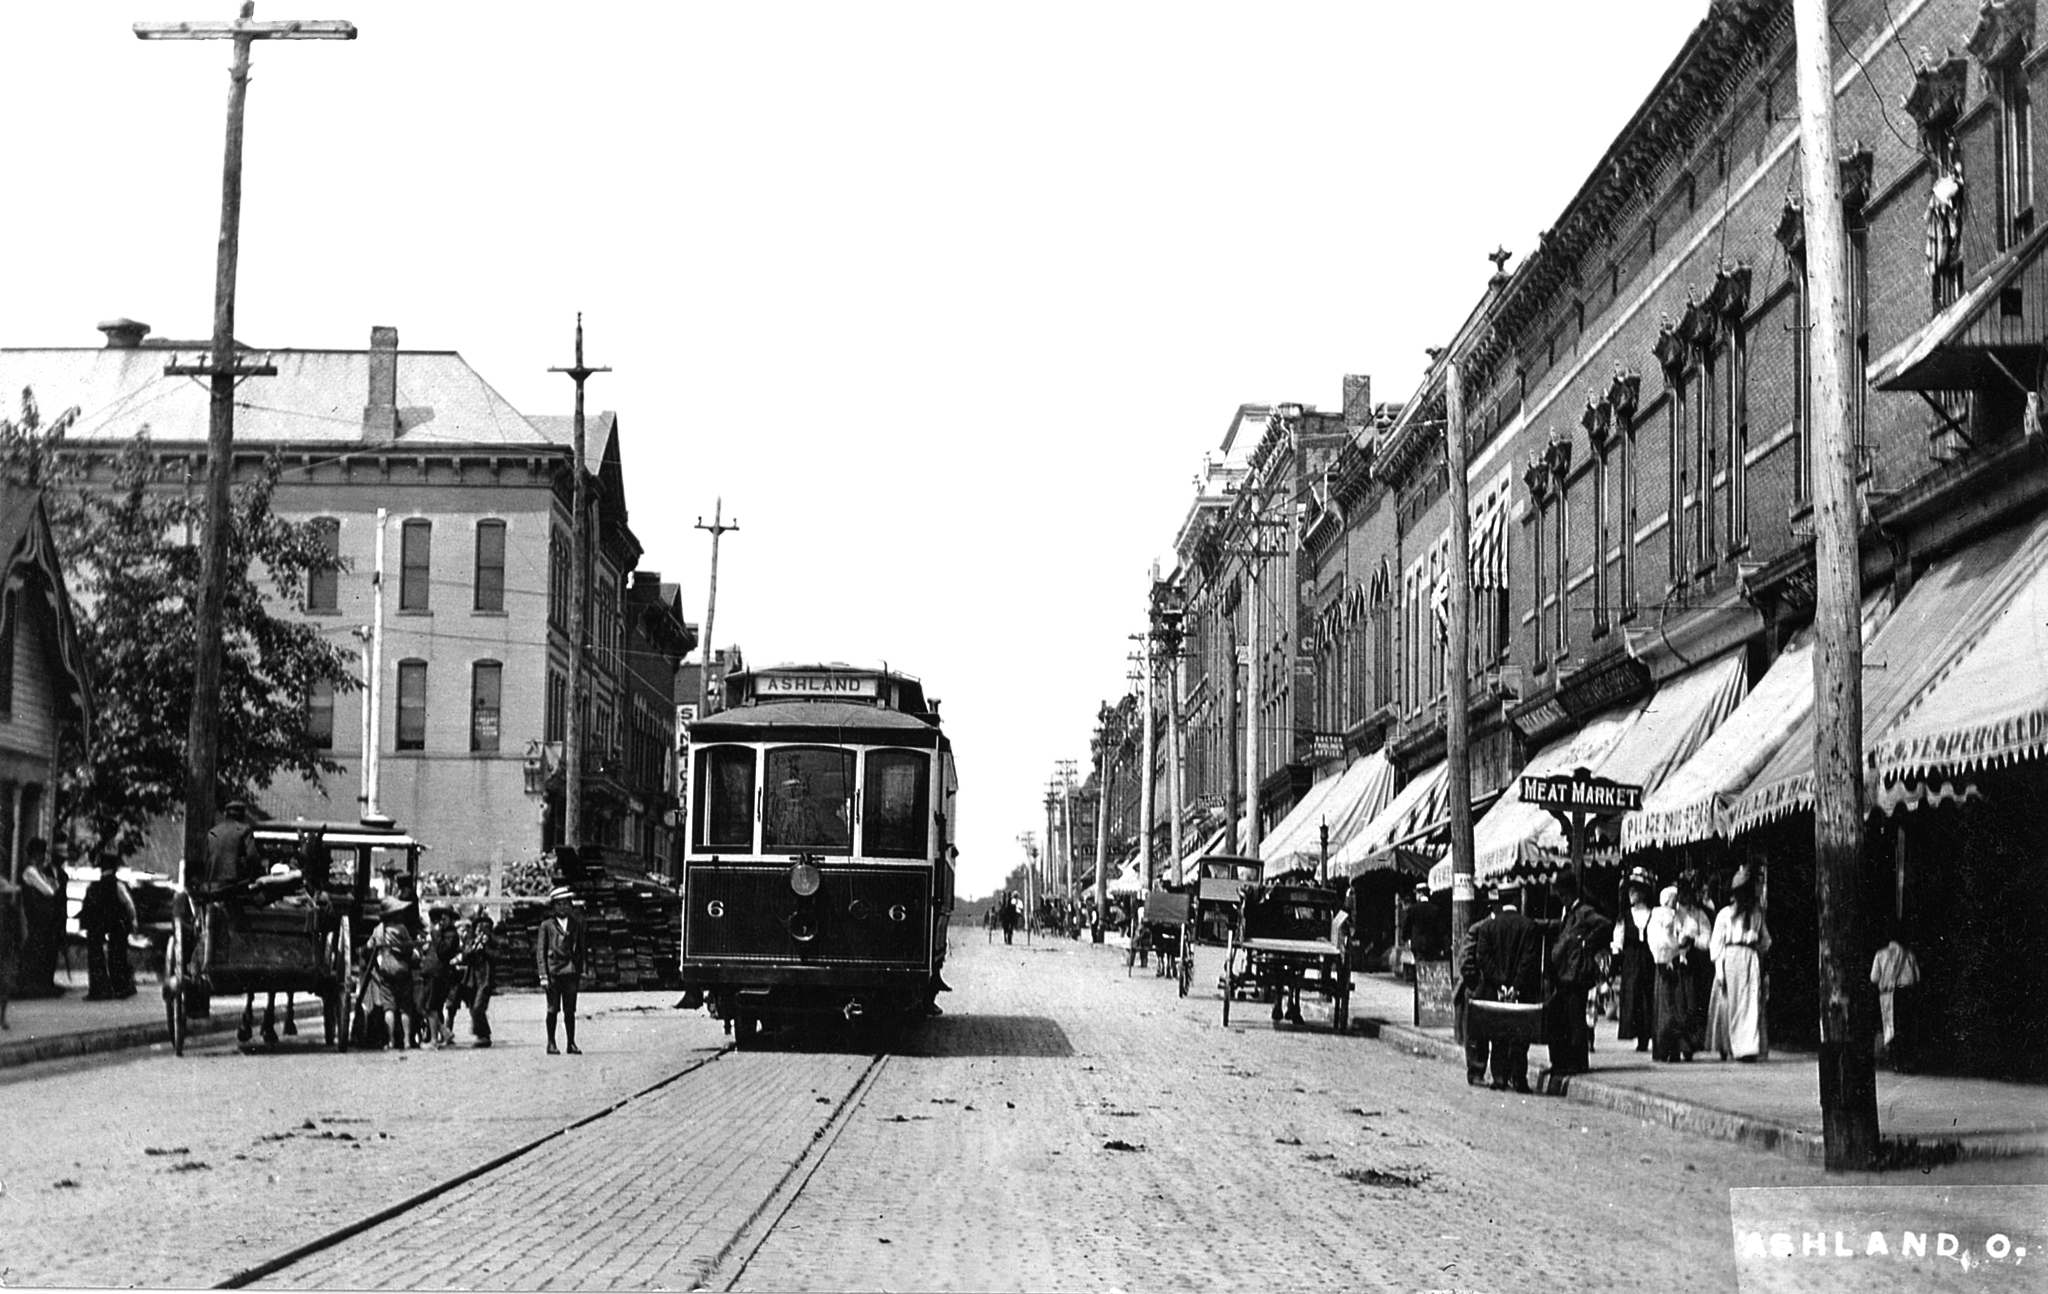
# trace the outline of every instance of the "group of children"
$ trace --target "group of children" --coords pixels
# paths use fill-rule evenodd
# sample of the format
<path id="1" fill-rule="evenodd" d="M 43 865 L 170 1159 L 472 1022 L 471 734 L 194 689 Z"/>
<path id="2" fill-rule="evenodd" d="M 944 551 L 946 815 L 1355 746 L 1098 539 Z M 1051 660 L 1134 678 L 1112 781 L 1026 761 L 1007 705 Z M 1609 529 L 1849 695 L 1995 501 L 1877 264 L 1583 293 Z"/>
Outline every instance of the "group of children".
<path id="1" fill-rule="evenodd" d="M 459 919 L 454 907 L 438 904 L 429 907 L 426 928 L 419 930 L 418 904 L 393 895 L 382 900 L 379 924 L 365 946 L 353 1020 L 360 1022 L 364 1044 L 404 1049 L 407 1044 L 443 1048 L 454 1044 L 454 1021 L 461 1008 L 468 1007 L 475 1047 L 492 1046 L 488 1010 L 496 985 L 492 917 L 480 907 L 469 919 Z"/>

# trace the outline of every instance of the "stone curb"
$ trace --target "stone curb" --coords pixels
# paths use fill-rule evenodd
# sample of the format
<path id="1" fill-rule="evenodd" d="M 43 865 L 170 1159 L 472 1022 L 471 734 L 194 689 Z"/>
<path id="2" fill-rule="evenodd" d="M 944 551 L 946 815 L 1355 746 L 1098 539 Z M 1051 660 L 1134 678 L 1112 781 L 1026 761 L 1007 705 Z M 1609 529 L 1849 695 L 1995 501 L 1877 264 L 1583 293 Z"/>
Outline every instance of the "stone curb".
<path id="1" fill-rule="evenodd" d="M 1559 1077 L 1544 1069 L 1534 1084 L 1539 1093 L 1602 1107 L 1680 1131 L 1750 1146 L 1805 1162 L 1820 1163 L 1824 1160 L 1824 1138 L 1818 1132 L 1772 1120 L 1660 1095 L 1587 1075 Z M 1886 1135 L 1882 1141 L 1897 1164 L 1922 1164 L 2031 1155 L 2048 1152 L 2048 1134 L 2033 1132 L 1983 1132 L 1944 1137 Z M 1464 1064 L 1463 1045 L 1409 1026 L 1373 1020 L 1365 1031 L 1412 1054 Z"/>
<path id="2" fill-rule="evenodd" d="M 169 1044 L 170 1030 L 167 1021 L 152 1021 L 95 1029 L 52 1034 L 38 1038 L 0 1044 L 0 1070 L 55 1060 Z M 232 1030 L 240 1023 L 238 1011 L 232 1014 L 188 1021 L 188 1037 L 197 1038 Z"/>

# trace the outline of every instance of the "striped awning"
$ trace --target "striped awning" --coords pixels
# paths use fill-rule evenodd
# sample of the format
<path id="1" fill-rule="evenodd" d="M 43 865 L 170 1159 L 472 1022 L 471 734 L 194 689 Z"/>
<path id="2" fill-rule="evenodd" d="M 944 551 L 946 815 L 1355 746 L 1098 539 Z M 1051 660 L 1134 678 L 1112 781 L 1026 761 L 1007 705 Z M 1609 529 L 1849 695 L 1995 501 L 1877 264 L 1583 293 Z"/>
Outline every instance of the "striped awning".
<path id="1" fill-rule="evenodd" d="M 1547 810 L 1521 801 L 1518 786 L 1511 782 L 1511 788 L 1474 827 L 1474 873 L 1479 884 L 1492 883 L 1505 877 L 1523 862 L 1550 869 L 1569 849 L 1562 828 Z M 1539 751 L 1519 775 L 1523 777 L 1570 773 L 1580 767 L 1599 773 L 1610 754 L 1643 714 L 1647 703 L 1638 702 L 1597 715 L 1580 728 L 1551 742 Z"/>
<path id="2" fill-rule="evenodd" d="M 1873 806 L 1914 804 L 1968 793 L 1939 785 L 1942 777 L 2037 754 L 2043 749 L 2044 701 L 2039 657 L 2024 655 L 2038 639 L 2039 587 L 2048 558 L 2048 518 L 1996 534 L 1939 562 L 1923 576 L 1869 640 L 1863 654 L 1863 739 L 1866 785 Z M 1813 716 L 1808 713 L 1751 786 L 1730 806 L 1720 826 L 1726 836 L 1741 833 L 1814 804 Z"/>
<path id="3" fill-rule="evenodd" d="M 1377 751 L 1353 762 L 1341 775 L 1318 783 L 1262 843 L 1260 855 L 1269 876 L 1293 868 L 1315 868 L 1321 863 L 1322 829 L 1327 826 L 1330 853 L 1333 859 L 1348 840 L 1392 801 L 1396 774 L 1382 752 Z"/>
<path id="4" fill-rule="evenodd" d="M 1374 818 L 1352 836 L 1330 859 L 1329 872 L 1332 877 L 1349 876 L 1365 868 L 1371 856 L 1423 834 L 1446 815 L 1445 798 L 1447 765 L 1440 762 L 1412 779 Z"/>

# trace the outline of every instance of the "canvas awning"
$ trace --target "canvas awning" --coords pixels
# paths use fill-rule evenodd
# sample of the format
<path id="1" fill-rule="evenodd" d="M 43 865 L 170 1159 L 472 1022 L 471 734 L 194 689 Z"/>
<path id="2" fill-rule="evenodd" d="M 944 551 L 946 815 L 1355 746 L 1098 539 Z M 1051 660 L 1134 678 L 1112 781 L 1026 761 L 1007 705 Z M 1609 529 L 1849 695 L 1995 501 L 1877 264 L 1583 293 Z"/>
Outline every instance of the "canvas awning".
<path id="1" fill-rule="evenodd" d="M 1445 815 L 1446 764 L 1440 762 L 1418 775 L 1389 800 L 1386 806 L 1333 853 L 1329 865 L 1329 874 L 1334 877 L 1346 877 L 1366 869 L 1372 856 L 1425 833 Z"/>
<path id="2" fill-rule="evenodd" d="M 2036 375 L 2044 337 L 2048 335 L 2048 267 L 2040 260 L 2048 223 L 1989 265 L 1977 285 L 1867 367 L 1868 382 L 1874 389 L 1892 391 L 1968 390 L 1989 382 L 2011 382 L 2025 391 Z"/>
<path id="3" fill-rule="evenodd" d="M 1569 852 L 1563 830 L 1551 814 L 1536 805 L 1524 803 L 1519 797 L 1518 780 L 1473 827 L 1475 879 L 1482 884 L 1499 882 L 1523 863 L 1547 872 Z M 1599 714 L 1575 731 L 1561 736 L 1541 749 L 1523 770 L 1519 777 L 1565 774 L 1582 767 L 1598 773 L 1616 746 L 1643 714 L 1647 702 L 1638 702 Z"/>
<path id="4" fill-rule="evenodd" d="M 1330 855 L 1333 859 L 1347 840 L 1385 808 L 1394 796 L 1395 771 L 1382 753 L 1377 751 L 1351 763 L 1341 774 L 1317 784 L 1262 843 L 1260 855 L 1269 876 L 1295 867 L 1317 868 L 1321 861 L 1322 829 L 1327 825 Z"/>
<path id="5" fill-rule="evenodd" d="M 2008 622 L 2013 615 L 2025 616 L 2048 554 L 2048 518 L 1998 533 L 1935 564 L 1869 639 L 1863 655 L 1863 734 L 1867 784 L 1879 759 L 1896 773 L 1883 786 L 1867 785 L 1873 806 L 1889 809 L 1956 794 L 1955 789 L 1908 784 L 1914 773 L 1982 765 L 1947 763 L 1939 752 L 1981 741 L 1988 751 L 2039 749 L 2039 741 L 2025 737 L 2024 700 L 2002 715 L 2003 697 L 2022 698 L 2041 670 L 2034 662 L 2001 676 L 1987 674 L 2008 651 L 2021 650 L 2027 631 Z M 1813 804 L 1813 716 L 1807 713 L 1754 782 L 1724 813 L 1721 832 L 1733 836 Z M 1948 686 L 1949 675 L 1998 629 L 1999 645 L 1970 674 L 1984 696 L 1969 698 Z M 1930 705 L 1937 692 L 1948 694 L 1938 710 Z M 1905 737 L 1903 744 L 1892 741 L 1895 729 Z"/>

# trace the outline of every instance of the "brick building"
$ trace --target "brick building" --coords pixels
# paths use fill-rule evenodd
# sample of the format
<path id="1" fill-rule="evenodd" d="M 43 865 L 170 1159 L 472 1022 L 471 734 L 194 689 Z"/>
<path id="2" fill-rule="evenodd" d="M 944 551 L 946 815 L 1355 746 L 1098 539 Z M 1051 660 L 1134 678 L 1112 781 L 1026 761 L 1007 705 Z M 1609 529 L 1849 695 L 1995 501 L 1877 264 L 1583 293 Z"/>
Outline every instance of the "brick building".
<path id="1" fill-rule="evenodd" d="M 317 785 L 277 783 L 258 797 L 272 816 L 354 820 L 368 808 L 363 755 L 375 727 L 375 806 L 429 844 L 428 868 L 459 873 L 537 857 L 555 838 L 561 814 L 561 746 L 567 727 L 573 475 L 570 419 L 522 416 L 455 352 L 400 350 L 396 329 L 376 327 L 368 349 L 264 351 L 277 375 L 251 379 L 237 393 L 236 472 L 246 478 L 273 454 L 284 466 L 273 504 L 280 515 L 315 522 L 349 568 L 334 578 L 314 580 L 296 611 L 361 653 L 366 672 L 376 599 L 382 598 L 381 671 L 374 714 L 368 690 L 309 698 L 343 770 Z M 92 473 L 105 471 L 114 448 L 145 429 L 170 481 L 204 479 L 208 394 L 203 384 L 164 373 L 168 360 L 206 350 L 206 344 L 152 339 L 144 324 L 113 320 L 104 347 L 0 350 L 0 385 L 33 388 L 45 408 L 79 408 L 65 445 Z M 642 551 L 627 522 L 618 417 L 608 412 L 587 419 L 586 451 L 594 519 L 590 613 L 591 673 L 584 841 L 635 851 L 666 784 L 658 769 L 636 782 L 628 756 L 642 697 L 625 659 L 632 577 Z M 677 627 L 665 624 L 647 640 L 659 653 L 680 656 Z M 172 872 L 176 845 L 166 844 L 150 862 Z"/>
<path id="2" fill-rule="evenodd" d="M 1537 881 L 1563 865 L 1565 844 L 1549 816 L 1518 801 L 1516 776 L 1582 768 L 1645 788 L 1646 804 L 1592 844 L 1595 894 L 1611 911 L 1621 862 L 1722 885 L 1739 863 L 1761 874 L 1774 936 L 1770 1029 L 1780 1040 L 1811 1040 L 1817 1021 L 1812 850 L 1810 361 L 1802 211 L 1791 19 L 1782 2 L 1715 3 L 1533 251 L 1497 272 L 1410 398 L 1372 418 L 1353 417 L 1315 485 L 1297 495 L 1295 556 L 1273 564 L 1283 602 L 1252 649 L 1270 697 L 1288 696 L 1284 658 L 1307 659 L 1307 684 L 1260 718 L 1262 750 L 1308 706 L 1321 742 L 1311 774 L 1383 757 L 1402 789 L 1365 822 L 1349 821 L 1334 866 L 1347 877 L 1438 857 L 1446 809 L 1443 749 L 1449 670 L 1469 678 L 1475 851 L 1482 881 Z M 1850 952 L 1851 970 L 1894 933 L 1914 948 L 1945 1006 L 1927 1041 L 1955 1066 L 2038 1077 L 2048 937 L 2022 922 L 2048 836 L 2037 807 L 2048 791 L 2048 684 L 2037 629 L 2048 613 L 2048 450 L 2040 410 L 2048 362 L 2048 272 L 2034 213 L 2036 36 L 2033 0 L 1846 0 L 1832 6 L 1842 211 L 1855 356 L 1852 420 L 1862 524 L 1868 946 Z M 1184 787 L 1194 805 L 1245 793 L 1227 751 L 1245 732 L 1230 706 L 1244 582 L 1238 557 L 1258 460 L 1200 494 L 1176 543 L 1189 610 Z M 1445 383 L 1463 382 L 1473 578 L 1469 659 L 1445 659 L 1449 533 Z M 1283 747 L 1261 777 L 1301 762 Z M 1301 838 L 1279 822 L 1277 856 Z"/>

